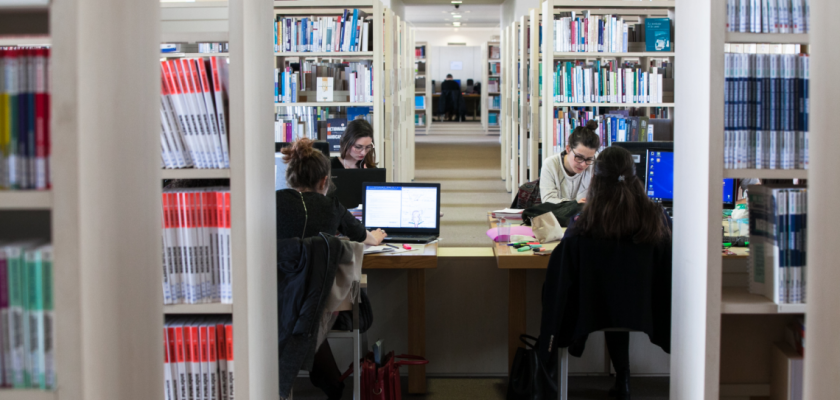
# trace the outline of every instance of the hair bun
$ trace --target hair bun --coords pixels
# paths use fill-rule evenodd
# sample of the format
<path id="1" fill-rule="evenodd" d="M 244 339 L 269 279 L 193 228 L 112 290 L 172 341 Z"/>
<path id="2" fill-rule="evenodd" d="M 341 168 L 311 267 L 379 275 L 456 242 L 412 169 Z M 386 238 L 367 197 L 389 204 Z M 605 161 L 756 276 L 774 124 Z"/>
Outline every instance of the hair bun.
<path id="1" fill-rule="evenodd" d="M 586 128 L 591 130 L 594 131 L 598 129 L 598 123 L 596 120 L 592 119 L 590 119 L 586 124 Z"/>

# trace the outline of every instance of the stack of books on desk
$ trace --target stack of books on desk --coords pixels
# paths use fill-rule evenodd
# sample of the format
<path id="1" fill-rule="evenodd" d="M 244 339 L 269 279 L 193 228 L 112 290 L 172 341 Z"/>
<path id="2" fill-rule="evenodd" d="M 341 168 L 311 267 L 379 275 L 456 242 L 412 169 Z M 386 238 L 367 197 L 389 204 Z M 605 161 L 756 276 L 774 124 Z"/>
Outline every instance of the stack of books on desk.
<path id="1" fill-rule="evenodd" d="M 522 209 L 515 209 L 505 208 L 505 209 L 493 211 L 491 216 L 496 219 L 502 218 L 509 219 L 522 219 L 522 214 L 524 210 Z"/>

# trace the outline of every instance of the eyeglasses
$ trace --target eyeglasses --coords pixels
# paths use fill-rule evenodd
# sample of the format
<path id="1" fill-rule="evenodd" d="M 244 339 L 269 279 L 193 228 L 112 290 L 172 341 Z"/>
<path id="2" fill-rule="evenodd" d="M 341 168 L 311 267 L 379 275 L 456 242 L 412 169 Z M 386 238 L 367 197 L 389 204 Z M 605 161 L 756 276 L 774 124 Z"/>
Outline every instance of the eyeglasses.
<path id="1" fill-rule="evenodd" d="M 353 148 L 355 151 L 360 152 L 364 151 L 366 153 L 371 151 L 374 149 L 374 145 L 370 144 L 372 145 L 365 146 L 359 145 L 354 145 Z"/>
<path id="2" fill-rule="evenodd" d="M 592 165 L 595 159 L 594 157 L 588 158 L 586 158 L 578 154 L 573 150 L 571 150 L 571 151 L 574 156 L 574 160 L 578 163 L 584 163 L 587 165 Z"/>

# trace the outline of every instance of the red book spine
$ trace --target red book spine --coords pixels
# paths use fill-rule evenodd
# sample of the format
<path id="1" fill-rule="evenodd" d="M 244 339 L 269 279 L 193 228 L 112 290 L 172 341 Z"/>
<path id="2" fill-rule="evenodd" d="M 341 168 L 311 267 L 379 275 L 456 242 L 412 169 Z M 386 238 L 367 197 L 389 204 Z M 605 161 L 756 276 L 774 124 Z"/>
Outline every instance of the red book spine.
<path id="1" fill-rule="evenodd" d="M 207 346 L 208 362 L 210 367 L 209 396 L 210 400 L 215 400 L 219 399 L 219 388 L 217 372 L 219 371 L 218 365 L 217 346 L 217 340 L 216 325 L 211 324 L 206 328 L 208 329 L 207 338 Z"/>
<path id="2" fill-rule="evenodd" d="M 189 331 L 180 325 L 175 328 L 176 334 L 176 344 L 178 356 L 177 362 L 179 363 L 179 373 L 178 382 L 180 390 L 179 393 L 179 399 L 188 399 L 192 397 L 191 388 L 191 375 L 187 372 L 189 371 L 188 366 L 191 361 L 188 350 L 188 340 L 186 340 L 186 335 Z"/>
<path id="3" fill-rule="evenodd" d="M 218 323 L 216 326 L 216 333 L 217 337 L 216 341 L 220 375 L 219 384 L 220 389 L 219 392 L 219 400 L 226 400 L 229 398 L 228 393 L 228 386 L 227 379 L 228 381 L 227 366 L 227 357 L 224 324 Z"/>
<path id="4" fill-rule="evenodd" d="M 189 326 L 190 336 L 190 342 L 189 344 L 192 362 L 192 374 L 193 400 L 201 400 L 201 366 L 199 338 L 199 330 L 196 325 Z"/>
<path id="5" fill-rule="evenodd" d="M 209 393 L 210 388 L 209 385 L 209 361 L 207 345 L 208 341 L 208 333 L 206 325 L 201 325 L 198 330 L 199 332 L 198 340 L 200 361 L 201 365 L 201 398 L 207 400 L 210 398 Z"/>
<path id="6" fill-rule="evenodd" d="M 226 352 L 228 372 L 228 395 L 230 400 L 234 400 L 234 352 L 233 329 L 232 323 L 226 323 L 225 328 Z"/>

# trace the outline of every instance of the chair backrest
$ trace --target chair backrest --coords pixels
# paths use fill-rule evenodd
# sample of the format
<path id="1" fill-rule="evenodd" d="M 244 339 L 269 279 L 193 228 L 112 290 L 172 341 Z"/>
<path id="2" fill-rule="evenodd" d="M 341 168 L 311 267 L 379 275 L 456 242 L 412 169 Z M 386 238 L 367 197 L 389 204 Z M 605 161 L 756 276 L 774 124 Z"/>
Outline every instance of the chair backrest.
<path id="1" fill-rule="evenodd" d="M 466 82 L 466 86 L 465 91 L 468 93 L 472 93 L 474 88 L 474 83 L 473 79 L 468 79 Z"/>

